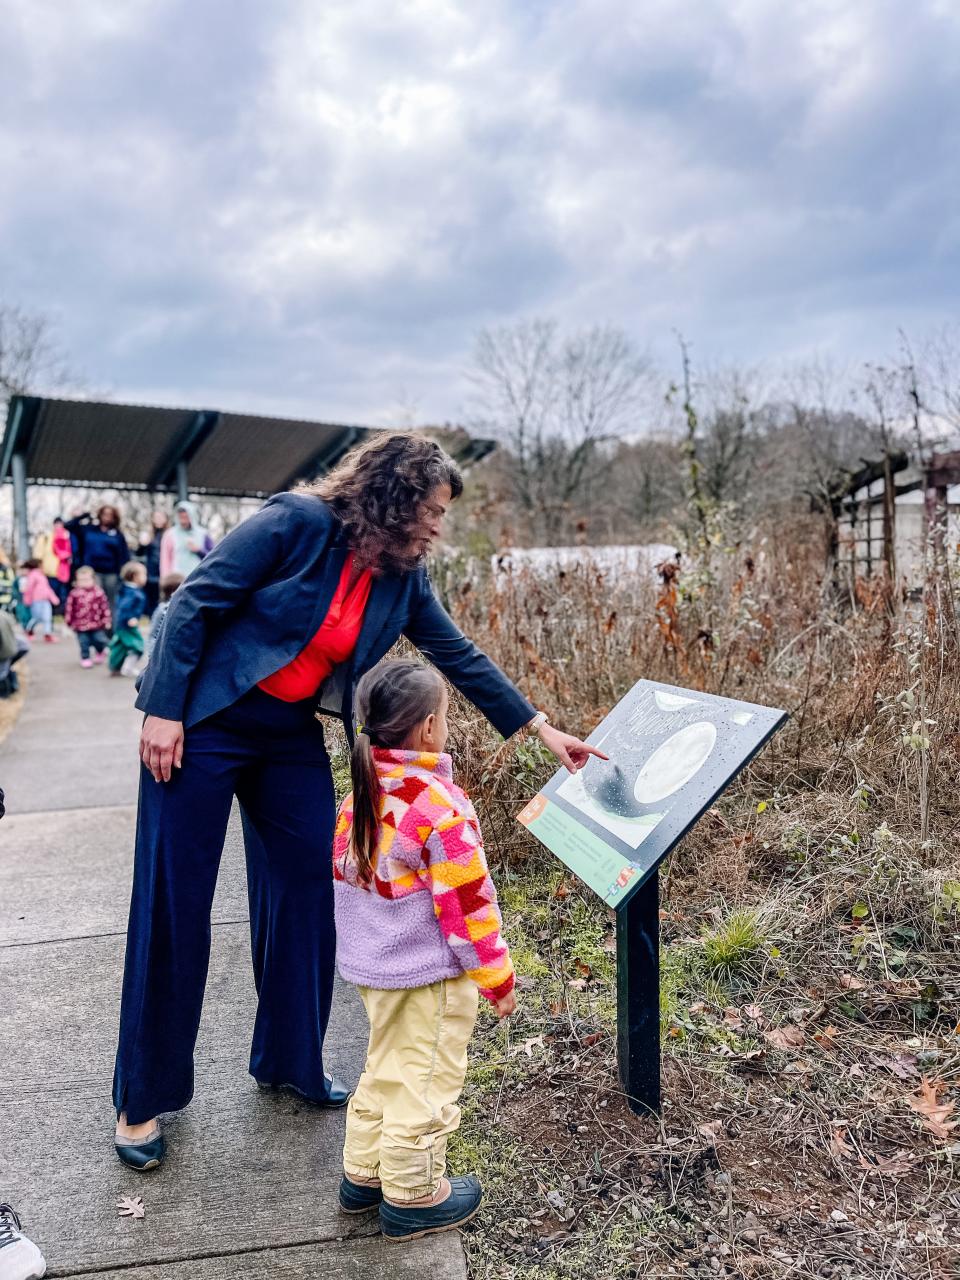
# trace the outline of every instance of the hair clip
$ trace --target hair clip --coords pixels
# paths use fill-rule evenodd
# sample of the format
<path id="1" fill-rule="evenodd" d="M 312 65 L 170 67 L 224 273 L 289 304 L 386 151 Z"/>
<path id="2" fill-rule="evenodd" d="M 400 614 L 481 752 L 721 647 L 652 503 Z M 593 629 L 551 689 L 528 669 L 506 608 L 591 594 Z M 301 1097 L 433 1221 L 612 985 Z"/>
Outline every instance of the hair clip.
<path id="1" fill-rule="evenodd" d="M 358 735 L 367 732 L 364 724 L 358 722 L 356 726 L 356 731 Z"/>

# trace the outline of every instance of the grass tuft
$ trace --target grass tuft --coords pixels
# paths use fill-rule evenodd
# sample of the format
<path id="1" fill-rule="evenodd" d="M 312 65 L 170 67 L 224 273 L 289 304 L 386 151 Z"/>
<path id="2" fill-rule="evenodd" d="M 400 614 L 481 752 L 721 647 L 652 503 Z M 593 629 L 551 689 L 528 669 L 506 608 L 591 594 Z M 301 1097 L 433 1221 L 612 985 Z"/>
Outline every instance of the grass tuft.
<path id="1" fill-rule="evenodd" d="M 769 942 L 758 911 L 741 909 L 731 913 L 712 930 L 705 930 L 702 936 L 702 950 L 707 971 L 712 974 L 725 977 L 740 975 L 764 952 Z"/>

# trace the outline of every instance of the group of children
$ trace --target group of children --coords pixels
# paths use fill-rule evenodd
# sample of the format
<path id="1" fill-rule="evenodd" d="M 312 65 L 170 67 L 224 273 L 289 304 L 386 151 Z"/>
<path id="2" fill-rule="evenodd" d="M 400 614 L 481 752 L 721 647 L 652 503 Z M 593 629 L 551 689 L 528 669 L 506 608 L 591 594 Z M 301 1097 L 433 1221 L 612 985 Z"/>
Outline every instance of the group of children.
<path id="1" fill-rule="evenodd" d="M 73 587 L 66 598 L 64 616 L 66 624 L 77 636 L 81 667 L 88 668 L 106 662 L 111 676 L 135 675 L 144 654 L 149 656 L 160 630 L 170 599 L 183 580 L 183 574 L 171 573 L 161 580 L 161 602 L 152 616 L 146 642 L 141 628 L 147 605 L 146 592 L 147 572 L 143 562 L 131 560 L 122 567 L 113 613 L 107 596 L 91 567 L 84 565 L 76 570 Z M 53 608 L 61 602 L 36 558 L 25 561 L 21 568 L 20 597 L 29 614 L 25 629 L 29 635 L 42 634 L 45 643 L 59 642 L 53 627 Z"/>

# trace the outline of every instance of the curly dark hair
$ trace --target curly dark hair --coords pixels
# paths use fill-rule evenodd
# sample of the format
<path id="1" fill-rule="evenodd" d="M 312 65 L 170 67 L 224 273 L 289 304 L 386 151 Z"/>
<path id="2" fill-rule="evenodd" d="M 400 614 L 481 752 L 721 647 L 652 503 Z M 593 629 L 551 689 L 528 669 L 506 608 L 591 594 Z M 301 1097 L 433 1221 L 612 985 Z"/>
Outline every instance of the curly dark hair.
<path id="1" fill-rule="evenodd" d="M 431 493 L 447 484 L 454 499 L 461 495 L 464 481 L 456 464 L 435 441 L 410 432 L 377 434 L 350 453 L 326 476 L 298 487 L 297 492 L 313 494 L 327 502 L 342 524 L 359 563 L 388 572 L 405 572 L 417 567 L 423 556 L 408 550 L 423 515 L 421 508 Z"/>

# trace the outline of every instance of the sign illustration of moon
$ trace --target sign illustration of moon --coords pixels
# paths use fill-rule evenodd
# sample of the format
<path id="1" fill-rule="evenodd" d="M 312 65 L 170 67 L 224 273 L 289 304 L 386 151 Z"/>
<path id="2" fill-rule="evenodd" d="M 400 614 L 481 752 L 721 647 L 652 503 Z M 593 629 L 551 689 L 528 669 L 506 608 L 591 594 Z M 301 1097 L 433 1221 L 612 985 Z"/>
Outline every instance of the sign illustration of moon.
<path id="1" fill-rule="evenodd" d="M 717 738 L 717 727 L 709 721 L 701 721 L 682 728 L 661 744 L 644 764 L 634 787 L 634 795 L 637 802 L 643 805 L 655 804 L 674 794 L 695 776 L 709 757 Z"/>

